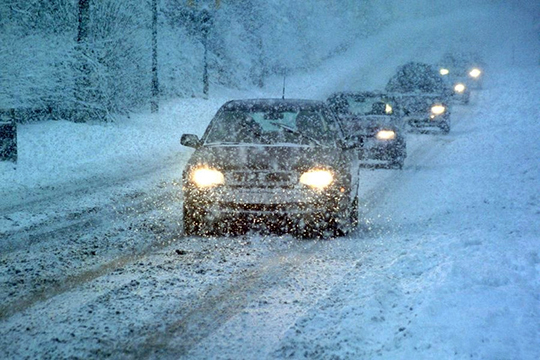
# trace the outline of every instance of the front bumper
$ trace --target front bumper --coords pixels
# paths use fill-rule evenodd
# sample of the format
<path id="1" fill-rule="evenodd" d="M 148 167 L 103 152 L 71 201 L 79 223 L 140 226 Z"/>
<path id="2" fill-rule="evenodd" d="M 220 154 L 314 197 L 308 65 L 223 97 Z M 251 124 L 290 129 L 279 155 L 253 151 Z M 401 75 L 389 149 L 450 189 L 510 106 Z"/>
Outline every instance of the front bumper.
<path id="1" fill-rule="evenodd" d="M 406 123 L 413 128 L 439 128 L 444 126 L 449 123 L 449 114 L 440 115 L 435 117 L 431 118 L 431 115 L 427 114 L 428 115 L 423 115 L 409 116 L 405 118 Z"/>
<path id="2" fill-rule="evenodd" d="M 378 140 L 371 137 L 363 140 L 362 146 L 359 150 L 359 159 L 363 161 L 366 160 L 373 160 L 386 161 L 391 162 L 397 157 L 403 156 L 404 148 L 404 144 L 403 140 L 399 138 L 392 140 Z"/>
<path id="3" fill-rule="evenodd" d="M 455 102 L 463 104 L 465 104 L 469 103 L 470 99 L 470 92 L 471 91 L 467 90 L 461 93 L 454 92 L 452 96 L 452 98 L 454 101 Z"/>
<path id="4" fill-rule="evenodd" d="M 347 193 L 332 189 L 321 192 L 305 188 L 243 188 L 223 187 L 202 190 L 192 187 L 185 190 L 184 199 L 188 206 L 196 208 L 203 212 L 210 218 L 216 220 L 233 216 L 248 215 L 271 217 L 291 217 L 332 212 L 341 209 L 344 205 Z"/>

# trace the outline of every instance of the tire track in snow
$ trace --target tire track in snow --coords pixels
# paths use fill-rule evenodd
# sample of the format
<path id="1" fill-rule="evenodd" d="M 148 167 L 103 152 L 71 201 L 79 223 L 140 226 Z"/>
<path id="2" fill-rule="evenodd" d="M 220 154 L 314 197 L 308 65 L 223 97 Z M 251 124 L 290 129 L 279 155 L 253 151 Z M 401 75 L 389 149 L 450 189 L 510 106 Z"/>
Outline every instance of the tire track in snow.
<path id="1" fill-rule="evenodd" d="M 198 344 L 240 312 L 252 301 L 273 286 L 289 277 L 294 270 L 318 254 L 324 241 L 312 241 L 307 248 L 304 241 L 300 241 L 291 245 L 293 247 L 264 259 L 263 263 L 256 264 L 256 269 L 246 272 L 235 279 L 233 283 L 223 287 L 208 290 L 199 298 L 200 302 L 190 307 L 180 319 L 166 326 L 165 330 L 147 338 L 143 344 L 139 344 L 133 352 L 122 354 L 131 358 L 177 358 L 185 355 Z"/>
<path id="2" fill-rule="evenodd" d="M 8 296 L 0 307 L 0 321 L 30 307 L 35 304 L 49 299 L 106 274 L 120 267 L 143 258 L 149 253 L 169 245 L 180 238 L 175 230 L 171 231 L 164 237 L 160 235 L 155 242 L 139 238 L 137 242 L 130 244 L 136 248 L 125 255 L 113 255 L 120 249 L 113 247 L 109 249 L 105 248 L 116 238 L 107 236 L 108 231 L 117 226 L 133 229 L 134 233 L 124 231 L 116 234 L 117 243 L 125 243 L 128 237 L 132 239 L 146 235 L 151 236 L 155 230 L 160 231 L 159 218 L 148 224 L 148 219 L 157 205 L 167 206 L 178 200 L 173 189 L 154 197 L 146 197 L 133 203 L 124 203 L 122 207 L 101 209 L 83 213 L 82 218 L 74 222 L 65 220 L 58 225 L 43 231 L 39 227 L 36 233 L 24 234 L 5 243 L 14 245 L 8 252 L 3 252 L 0 258 L 0 274 L 5 274 L 3 278 L 10 278 L 10 269 L 27 267 L 21 263 L 25 256 L 16 250 L 26 251 L 22 246 L 33 245 L 45 248 L 33 250 L 38 254 L 43 252 L 44 256 L 61 257 L 62 263 L 75 263 L 68 274 L 55 273 L 32 277 L 33 272 L 21 271 L 17 278 L 15 289 L 11 285 L 13 280 L 0 283 L 5 288 L 2 292 Z M 62 243 L 67 243 L 76 247 L 70 254 L 75 257 L 89 248 L 93 248 L 95 253 L 99 252 L 101 259 L 92 257 L 99 262 L 89 266 L 85 261 L 58 255 L 55 251 L 62 251 Z M 101 236 L 91 237 L 90 242 L 82 241 L 75 244 L 69 239 L 84 237 L 95 226 L 100 226 Z M 136 250 L 138 243 L 146 245 L 142 249 Z M 45 269 L 33 268 L 39 275 Z M 111 220 L 119 216 L 123 217 L 116 222 Z M 74 215 L 69 213 L 66 218 Z"/>

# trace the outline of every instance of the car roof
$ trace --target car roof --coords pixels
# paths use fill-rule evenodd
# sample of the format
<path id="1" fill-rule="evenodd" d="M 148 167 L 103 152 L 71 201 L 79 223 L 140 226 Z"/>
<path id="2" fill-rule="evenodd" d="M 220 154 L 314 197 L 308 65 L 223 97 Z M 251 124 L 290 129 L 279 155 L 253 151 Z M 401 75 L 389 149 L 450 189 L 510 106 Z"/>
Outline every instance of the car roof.
<path id="1" fill-rule="evenodd" d="M 285 109 L 289 108 L 308 109 L 320 109 L 326 106 L 325 102 L 317 100 L 297 99 L 264 98 L 266 99 L 251 99 L 233 100 L 229 101 L 221 107 L 228 110 L 244 110 L 256 108 L 264 109 L 269 108 Z"/>
<path id="2" fill-rule="evenodd" d="M 346 91 L 336 92 L 330 95 L 329 98 L 333 97 L 342 96 L 384 96 L 388 94 L 388 93 L 383 91 L 377 90 L 373 90 L 375 91 Z"/>

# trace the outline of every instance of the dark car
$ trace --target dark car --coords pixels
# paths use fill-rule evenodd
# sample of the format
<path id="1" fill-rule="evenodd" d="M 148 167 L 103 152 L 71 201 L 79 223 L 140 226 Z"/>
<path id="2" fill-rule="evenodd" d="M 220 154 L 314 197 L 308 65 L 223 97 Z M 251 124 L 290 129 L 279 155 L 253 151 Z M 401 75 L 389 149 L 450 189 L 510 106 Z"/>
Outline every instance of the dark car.
<path id="1" fill-rule="evenodd" d="M 449 82 L 453 84 L 464 84 L 469 89 L 478 89 L 482 88 L 484 63 L 478 54 L 462 52 L 449 52 L 444 54 L 440 61 L 438 62 L 437 67 L 441 76 L 448 79 Z M 455 88 L 458 85 L 454 85 Z"/>
<path id="2" fill-rule="evenodd" d="M 427 130 L 436 128 L 440 129 L 443 133 L 448 133 L 450 129 L 451 98 L 452 93 L 447 84 L 441 77 L 438 72 L 433 66 L 426 64 L 414 62 L 410 62 L 398 68 L 396 73 L 389 81 L 386 87 L 386 91 L 395 99 L 398 105 L 403 111 L 404 119 L 411 128 L 416 129 Z"/>
<path id="3" fill-rule="evenodd" d="M 183 134 L 181 144 L 196 148 L 183 173 L 184 212 L 184 230 L 187 235 L 206 235 L 218 232 L 248 228 L 253 224 L 260 224 L 266 227 L 290 230 L 301 236 L 332 236 L 346 233 L 356 226 L 358 219 L 358 173 L 359 163 L 354 144 L 346 140 L 338 120 L 324 102 L 304 100 L 257 99 L 226 102 L 218 111 L 200 140 L 196 135 Z"/>
<path id="4" fill-rule="evenodd" d="M 407 154 L 406 149 L 406 141 L 404 121 L 394 99 L 381 92 L 342 92 L 331 95 L 326 102 L 337 114 L 345 131 L 358 143 L 358 151 L 363 164 L 370 166 L 381 166 L 402 169 Z"/>

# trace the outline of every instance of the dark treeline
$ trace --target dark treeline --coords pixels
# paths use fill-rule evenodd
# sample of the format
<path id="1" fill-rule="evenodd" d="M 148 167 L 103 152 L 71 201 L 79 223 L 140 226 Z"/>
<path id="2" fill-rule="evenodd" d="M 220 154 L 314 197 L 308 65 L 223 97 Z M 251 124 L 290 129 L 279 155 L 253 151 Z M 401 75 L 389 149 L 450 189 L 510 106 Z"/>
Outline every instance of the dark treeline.
<path id="1" fill-rule="evenodd" d="M 83 109 L 93 117 L 104 118 L 149 106 L 152 90 L 152 0 L 88 0 L 88 18 L 85 24 L 85 37 L 80 41 L 80 0 L 3 0 L 0 5 L 0 110 L 11 109 L 24 113 L 26 109 L 40 118 L 71 119 L 73 109 Z M 309 1 L 265 0 L 157 0 L 158 71 L 159 95 L 161 99 L 203 95 L 204 49 L 207 45 L 207 64 L 210 93 L 213 85 L 238 88 L 257 86 L 262 87 L 270 76 L 311 68 L 348 47 L 356 39 L 373 33 L 403 14 L 402 9 L 408 2 L 413 8 L 409 13 L 433 12 L 433 8 L 417 7 L 412 0 L 402 1 L 313 0 Z"/>

